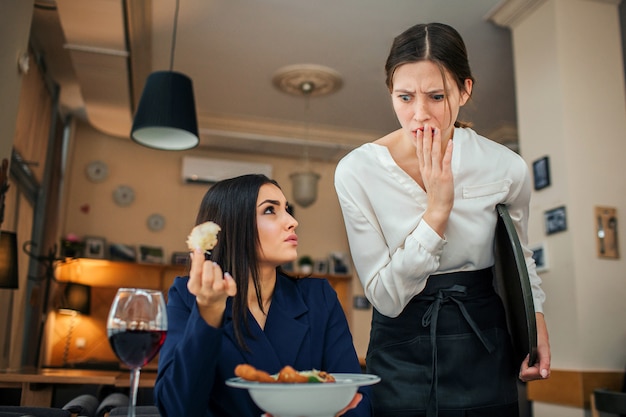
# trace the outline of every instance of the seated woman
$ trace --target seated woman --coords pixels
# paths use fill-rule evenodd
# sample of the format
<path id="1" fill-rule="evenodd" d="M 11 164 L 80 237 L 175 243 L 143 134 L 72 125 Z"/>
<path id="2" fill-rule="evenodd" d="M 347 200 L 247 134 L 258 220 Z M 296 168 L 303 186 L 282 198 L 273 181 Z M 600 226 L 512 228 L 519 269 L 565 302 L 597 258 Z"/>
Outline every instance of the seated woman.
<path id="1" fill-rule="evenodd" d="M 203 198 L 195 224 L 213 221 L 221 227 L 217 244 L 212 251 L 210 261 L 199 248 L 191 254 L 190 276 L 176 278 L 168 294 L 168 335 L 160 353 L 158 375 L 155 386 L 155 401 L 163 417 L 198 416 L 260 417 L 263 412 L 254 404 L 246 390 L 226 386 L 225 381 L 234 376 L 235 366 L 246 363 L 274 375 L 287 364 L 298 370 L 315 369 L 338 373 L 357 373 L 361 370 L 346 319 L 335 292 L 326 280 L 314 278 L 292 278 L 281 271 L 280 265 L 297 259 L 298 238 L 295 232 L 298 222 L 292 217 L 284 195 L 276 182 L 262 175 L 246 175 L 219 182 L 211 187 Z M 345 416 L 371 416 L 369 388 L 359 389 Z"/>

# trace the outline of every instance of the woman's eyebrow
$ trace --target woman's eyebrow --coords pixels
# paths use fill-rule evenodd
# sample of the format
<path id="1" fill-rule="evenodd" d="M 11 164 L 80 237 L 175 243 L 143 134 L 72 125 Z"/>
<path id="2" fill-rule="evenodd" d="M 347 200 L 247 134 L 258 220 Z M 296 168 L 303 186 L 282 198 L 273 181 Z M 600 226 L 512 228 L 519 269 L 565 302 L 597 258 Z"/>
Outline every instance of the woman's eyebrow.
<path id="1" fill-rule="evenodd" d="M 280 202 L 277 200 L 272 200 L 268 199 L 259 203 L 259 208 L 262 205 L 267 203 L 275 205 L 280 205 Z"/>

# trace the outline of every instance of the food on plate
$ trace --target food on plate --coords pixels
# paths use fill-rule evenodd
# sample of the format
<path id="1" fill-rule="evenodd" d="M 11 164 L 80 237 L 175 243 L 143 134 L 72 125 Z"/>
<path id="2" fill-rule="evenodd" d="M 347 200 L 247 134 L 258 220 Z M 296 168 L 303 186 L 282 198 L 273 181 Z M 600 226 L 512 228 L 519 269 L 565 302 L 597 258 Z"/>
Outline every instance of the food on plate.
<path id="1" fill-rule="evenodd" d="M 200 224 L 194 227 L 188 237 L 186 242 L 190 251 L 192 251 L 198 248 L 204 251 L 209 251 L 213 249 L 217 243 L 217 236 L 221 229 L 219 225 L 211 221 L 208 221 Z"/>
<path id="2" fill-rule="evenodd" d="M 320 383 L 335 382 L 335 378 L 330 374 L 324 371 L 315 370 L 297 371 L 290 366 L 285 366 L 278 374 L 277 381 L 287 383 Z"/>
<path id="3" fill-rule="evenodd" d="M 326 383 L 335 382 L 335 378 L 328 372 L 316 370 L 298 371 L 290 366 L 286 366 L 281 369 L 278 374 L 272 375 L 264 371 L 258 369 L 248 364 L 239 364 L 235 369 L 235 375 L 247 381 L 259 382 L 282 383 Z"/>
<path id="4" fill-rule="evenodd" d="M 262 370 L 258 370 L 254 367 L 248 364 L 241 364 L 236 366 L 235 371 L 235 375 L 243 379 L 248 381 L 265 382 L 277 382 L 275 378 L 268 373 Z"/>

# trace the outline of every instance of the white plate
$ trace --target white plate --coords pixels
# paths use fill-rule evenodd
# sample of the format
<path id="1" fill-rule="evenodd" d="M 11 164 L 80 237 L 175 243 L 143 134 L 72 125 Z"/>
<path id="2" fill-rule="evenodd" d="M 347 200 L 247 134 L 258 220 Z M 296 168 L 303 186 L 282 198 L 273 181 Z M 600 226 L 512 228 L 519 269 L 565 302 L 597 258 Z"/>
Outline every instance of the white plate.
<path id="1" fill-rule="evenodd" d="M 380 377 L 368 374 L 332 373 L 336 381 L 332 383 L 266 383 L 246 381 L 238 377 L 226 380 L 226 384 L 231 387 L 247 389 L 255 403 L 262 409 L 276 417 L 332 417 L 348 405 L 359 387 L 379 383 Z"/>

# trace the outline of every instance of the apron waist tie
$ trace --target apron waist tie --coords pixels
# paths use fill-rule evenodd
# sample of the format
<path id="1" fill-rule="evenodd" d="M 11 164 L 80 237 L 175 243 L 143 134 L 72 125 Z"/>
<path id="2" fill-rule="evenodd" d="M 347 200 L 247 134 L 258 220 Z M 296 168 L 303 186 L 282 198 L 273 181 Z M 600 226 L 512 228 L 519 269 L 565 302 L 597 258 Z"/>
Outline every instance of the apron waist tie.
<path id="1" fill-rule="evenodd" d="M 437 368 L 437 346 L 436 342 L 437 330 L 437 324 L 439 311 L 445 302 L 452 301 L 457 305 L 461 313 L 467 322 L 488 352 L 492 353 L 495 349 L 492 343 L 487 340 L 467 311 L 462 301 L 455 297 L 462 297 L 466 295 L 466 287 L 458 284 L 445 289 L 441 289 L 433 296 L 424 296 L 424 300 L 432 300 L 432 302 L 422 318 L 422 326 L 427 328 L 430 324 L 430 335 L 432 351 L 431 358 L 431 383 L 430 392 L 427 410 L 427 417 L 437 417 L 438 413 L 437 385 L 438 381 Z"/>

